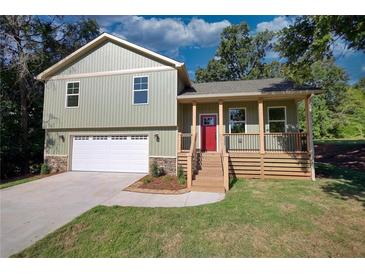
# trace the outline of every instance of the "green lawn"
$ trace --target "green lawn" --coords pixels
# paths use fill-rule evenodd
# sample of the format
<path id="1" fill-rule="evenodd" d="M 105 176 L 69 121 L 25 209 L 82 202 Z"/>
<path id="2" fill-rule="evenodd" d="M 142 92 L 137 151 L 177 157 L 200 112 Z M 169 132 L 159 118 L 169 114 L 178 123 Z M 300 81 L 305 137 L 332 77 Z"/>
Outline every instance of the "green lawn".
<path id="1" fill-rule="evenodd" d="M 240 180 L 235 183 L 223 202 L 214 204 L 188 208 L 151 208 L 113 207 L 97 206 L 15 256 L 20 257 L 365 257 L 365 199 L 364 195 L 365 174 L 360 172 L 346 171 L 327 165 L 322 165 L 317 168 L 324 173 L 329 173 L 333 179 L 321 179 L 315 182 L 307 181 Z"/>
<path id="2" fill-rule="evenodd" d="M 25 178 L 12 180 L 8 182 L 2 183 L 0 185 L 0 189 L 2 189 L 10 187 L 17 185 L 22 184 L 29 182 L 45 177 L 44 175 L 34 175 L 36 176 L 27 177 Z"/>

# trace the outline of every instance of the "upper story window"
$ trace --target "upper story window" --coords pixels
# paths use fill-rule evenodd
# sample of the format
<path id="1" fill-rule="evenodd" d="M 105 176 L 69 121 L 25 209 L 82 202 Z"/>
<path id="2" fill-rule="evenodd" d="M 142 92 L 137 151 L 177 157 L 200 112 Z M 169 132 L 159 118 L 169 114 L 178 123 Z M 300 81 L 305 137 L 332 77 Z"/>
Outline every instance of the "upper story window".
<path id="1" fill-rule="evenodd" d="M 79 88 L 80 82 L 69 82 L 67 83 L 66 102 L 66 107 L 70 108 L 79 106 Z"/>
<path id="2" fill-rule="evenodd" d="M 268 107 L 268 120 L 269 132 L 274 132 L 272 133 L 279 132 L 286 132 L 286 107 Z"/>
<path id="3" fill-rule="evenodd" d="M 139 77 L 134 77 L 133 80 L 133 104 L 147 104 L 148 102 L 148 77 L 146 76 L 143 76 Z"/>
<path id="4" fill-rule="evenodd" d="M 245 133 L 246 131 L 246 109 L 244 108 L 233 108 L 229 109 L 229 132 L 232 133 Z"/>

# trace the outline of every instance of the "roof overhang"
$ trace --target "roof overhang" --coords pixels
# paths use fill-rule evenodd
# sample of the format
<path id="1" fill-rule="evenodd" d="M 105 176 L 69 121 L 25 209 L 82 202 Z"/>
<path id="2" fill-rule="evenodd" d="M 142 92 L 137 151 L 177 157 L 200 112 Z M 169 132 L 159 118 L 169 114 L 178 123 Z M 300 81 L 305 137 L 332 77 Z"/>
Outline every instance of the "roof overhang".
<path id="1" fill-rule="evenodd" d="M 99 36 L 82 47 L 69 55 L 55 64 L 36 76 L 36 80 L 47 80 L 54 74 L 66 66 L 71 64 L 77 60 L 85 54 L 96 48 L 105 42 L 110 41 L 123 47 L 131 50 L 135 52 L 158 61 L 164 64 L 172 67 L 178 70 L 179 75 L 185 82 L 188 87 L 191 83 L 184 63 L 179 62 L 147 49 L 107 33 L 104 33 Z"/>
<path id="2" fill-rule="evenodd" d="M 254 100 L 259 98 L 268 99 L 302 99 L 309 95 L 313 94 L 314 95 L 323 93 L 325 91 L 318 89 L 311 90 L 306 90 L 284 91 L 262 92 L 245 92 L 244 94 L 240 93 L 208 94 L 185 95 L 183 94 L 178 96 L 177 99 L 179 103 L 204 102 L 230 101 L 247 101 Z"/>

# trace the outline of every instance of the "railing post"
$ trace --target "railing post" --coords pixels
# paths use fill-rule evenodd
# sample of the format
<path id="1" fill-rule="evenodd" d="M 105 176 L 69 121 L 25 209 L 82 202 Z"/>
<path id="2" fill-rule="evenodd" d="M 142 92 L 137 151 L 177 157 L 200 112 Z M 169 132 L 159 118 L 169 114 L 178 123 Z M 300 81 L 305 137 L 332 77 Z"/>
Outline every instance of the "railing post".
<path id="1" fill-rule="evenodd" d="M 226 192 L 229 191 L 229 157 L 228 153 L 224 152 L 223 153 L 223 169 L 224 183 L 224 187 Z"/>
<path id="2" fill-rule="evenodd" d="M 187 188 L 190 189 L 192 185 L 192 155 L 189 153 L 187 157 Z"/>
<path id="3" fill-rule="evenodd" d="M 181 148 L 182 136 L 181 132 L 178 132 L 177 139 L 177 152 L 179 153 L 181 152 Z"/>

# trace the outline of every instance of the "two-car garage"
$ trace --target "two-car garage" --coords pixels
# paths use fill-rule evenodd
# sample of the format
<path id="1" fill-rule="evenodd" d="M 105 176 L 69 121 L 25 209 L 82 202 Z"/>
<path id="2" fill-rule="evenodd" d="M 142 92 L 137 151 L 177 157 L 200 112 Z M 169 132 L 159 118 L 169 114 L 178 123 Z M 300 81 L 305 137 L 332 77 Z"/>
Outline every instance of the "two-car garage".
<path id="1" fill-rule="evenodd" d="M 147 173 L 149 165 L 149 141 L 147 135 L 121 135 L 119 136 L 74 136 L 72 139 L 72 152 L 71 169 L 77 171 L 95 171 L 118 172 L 134 172 Z"/>

